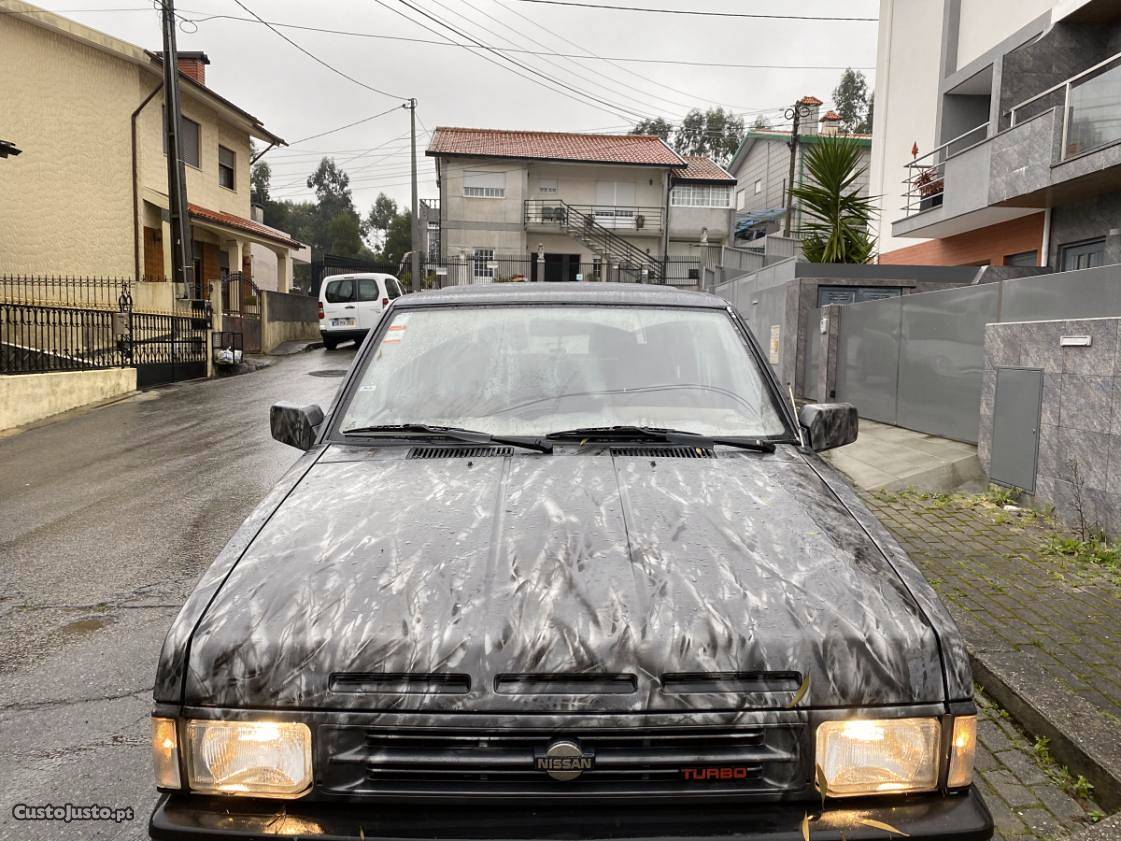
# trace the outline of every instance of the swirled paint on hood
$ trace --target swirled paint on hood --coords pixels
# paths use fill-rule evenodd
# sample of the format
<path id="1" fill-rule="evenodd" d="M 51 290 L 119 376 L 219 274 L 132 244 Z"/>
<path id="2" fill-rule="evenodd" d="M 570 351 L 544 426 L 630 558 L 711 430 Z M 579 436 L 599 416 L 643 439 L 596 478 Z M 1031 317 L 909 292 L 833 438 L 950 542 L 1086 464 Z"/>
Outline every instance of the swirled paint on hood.
<path id="1" fill-rule="evenodd" d="M 484 458 L 406 459 L 404 448 L 347 448 L 332 446 L 282 502 L 231 571 L 203 615 L 190 642 L 184 703 L 219 706 L 446 711 L 629 712 L 780 707 L 790 702 L 791 691 L 667 692 L 660 682 L 666 673 L 795 673 L 810 680 L 800 706 L 854 706 L 945 701 L 938 637 L 915 596 L 869 535 L 800 453 L 787 446 L 770 455 L 721 449 L 717 457 L 692 459 L 611 455 L 606 451 Z M 333 674 L 466 674 L 470 687 L 462 692 L 374 693 L 332 691 Z M 494 688 L 500 674 L 634 675 L 634 691 L 509 694 Z"/>

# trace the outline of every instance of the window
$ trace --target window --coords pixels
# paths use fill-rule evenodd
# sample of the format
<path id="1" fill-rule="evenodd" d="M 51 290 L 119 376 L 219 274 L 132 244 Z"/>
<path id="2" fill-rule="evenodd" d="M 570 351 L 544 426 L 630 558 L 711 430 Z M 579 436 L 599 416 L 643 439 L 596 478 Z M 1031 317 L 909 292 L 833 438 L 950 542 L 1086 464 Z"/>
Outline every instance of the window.
<path id="1" fill-rule="evenodd" d="M 1007 255 L 1004 259 L 1004 265 L 1008 266 L 1029 267 L 1034 267 L 1038 265 L 1038 251 L 1032 250 L 1010 255 Z"/>
<path id="2" fill-rule="evenodd" d="M 387 297 L 392 300 L 396 299 L 402 295 L 402 292 L 397 280 L 394 278 L 387 278 L 385 282 L 386 284 Z"/>
<path id="3" fill-rule="evenodd" d="M 181 116 L 181 126 L 180 143 L 182 159 L 184 163 L 196 168 L 200 168 L 200 142 L 201 128 L 199 124 L 185 116 Z M 167 153 L 167 134 L 161 127 L 161 133 L 163 137 L 163 149 L 165 156 Z M 166 108 L 162 119 L 166 122 Z"/>
<path id="4" fill-rule="evenodd" d="M 330 281 L 327 285 L 324 295 L 326 303 L 345 303 L 355 301 L 355 285 L 353 279 L 349 278 Z"/>
<path id="5" fill-rule="evenodd" d="M 539 193 L 556 194 L 559 188 L 558 179 L 554 178 L 544 178 L 539 180 L 538 187 Z"/>
<path id="6" fill-rule="evenodd" d="M 464 171 L 463 193 L 464 197 L 501 198 L 505 197 L 505 172 L 475 171 Z"/>
<path id="7" fill-rule="evenodd" d="M 720 185 L 688 184 L 683 184 L 674 187 L 671 193 L 671 205 L 676 206 L 718 208 L 731 208 L 732 187 Z"/>
<path id="8" fill-rule="evenodd" d="M 746 209 L 746 192 L 743 188 L 736 191 L 736 209 L 741 210 Z"/>
<path id="9" fill-rule="evenodd" d="M 339 430 L 381 424 L 422 423 L 466 427 L 497 435 L 524 434 L 536 436 L 580 427 L 629 425 L 677 428 L 701 434 L 790 438 L 779 408 L 778 398 L 728 313 L 721 310 L 627 306 L 515 305 L 398 309 L 389 328 L 407 329 L 409 348 L 383 340 L 355 375 L 358 387 L 339 400 Z M 454 377 L 434 377 L 432 372 L 455 370 Z"/>
<path id="10" fill-rule="evenodd" d="M 232 190 L 236 189 L 235 186 L 235 177 L 236 157 L 233 151 L 223 146 L 219 145 L 218 150 L 218 179 L 220 185 Z"/>
<path id="11" fill-rule="evenodd" d="M 754 194 L 759 195 L 762 191 L 762 183 L 761 179 L 757 179 L 754 184 Z"/>
<path id="12" fill-rule="evenodd" d="M 379 301 L 379 287 L 377 279 L 373 278 L 360 278 L 356 280 L 357 286 L 357 300 L 360 302 Z"/>
<path id="13" fill-rule="evenodd" d="M 495 270 L 487 264 L 494 262 L 494 250 L 489 248 L 477 248 L 474 250 L 473 265 L 473 274 L 476 279 L 493 279 L 495 275 Z"/>
<path id="14" fill-rule="evenodd" d="M 1060 271 L 1068 271 L 1095 267 L 1104 265 L 1105 249 L 1105 238 L 1100 238 L 1080 242 L 1061 245 L 1059 259 Z"/>

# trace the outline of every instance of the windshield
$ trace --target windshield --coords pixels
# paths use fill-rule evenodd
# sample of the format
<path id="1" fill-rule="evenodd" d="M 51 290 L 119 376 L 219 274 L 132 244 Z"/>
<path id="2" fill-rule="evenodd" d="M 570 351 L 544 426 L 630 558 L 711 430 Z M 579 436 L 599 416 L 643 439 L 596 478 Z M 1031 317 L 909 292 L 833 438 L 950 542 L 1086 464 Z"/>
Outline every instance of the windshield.
<path id="1" fill-rule="evenodd" d="M 758 366 L 726 311 L 640 307 L 502 306 L 409 310 L 397 312 L 367 364 L 341 418 L 340 431 L 381 425 L 422 424 L 462 427 L 497 435 L 542 435 L 583 427 L 632 426 L 668 428 L 715 436 L 786 437 L 787 430 Z"/>

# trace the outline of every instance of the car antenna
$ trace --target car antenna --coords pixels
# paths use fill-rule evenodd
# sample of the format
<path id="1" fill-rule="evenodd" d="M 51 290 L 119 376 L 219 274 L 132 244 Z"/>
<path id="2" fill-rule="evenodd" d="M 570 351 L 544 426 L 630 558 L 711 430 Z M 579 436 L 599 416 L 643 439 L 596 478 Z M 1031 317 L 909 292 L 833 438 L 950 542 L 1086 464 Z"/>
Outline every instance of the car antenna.
<path id="1" fill-rule="evenodd" d="M 788 393 L 792 408 L 800 445 L 803 449 L 806 447 L 803 430 L 798 419 L 798 411 L 793 390 L 792 385 L 788 384 Z"/>

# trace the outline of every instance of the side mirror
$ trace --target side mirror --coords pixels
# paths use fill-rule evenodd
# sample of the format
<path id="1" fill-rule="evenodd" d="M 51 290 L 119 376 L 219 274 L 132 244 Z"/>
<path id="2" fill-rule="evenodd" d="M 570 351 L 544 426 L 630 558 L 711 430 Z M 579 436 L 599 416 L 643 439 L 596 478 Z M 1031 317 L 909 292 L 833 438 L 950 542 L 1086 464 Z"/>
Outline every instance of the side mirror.
<path id="1" fill-rule="evenodd" d="M 848 403 L 833 403 L 829 404 L 805 404 L 799 412 L 799 422 L 804 430 L 806 444 L 813 450 L 818 452 L 835 448 L 854 442 L 858 435 L 859 418 L 856 407 Z"/>
<path id="2" fill-rule="evenodd" d="M 275 440 L 304 451 L 311 449 L 316 437 L 316 429 L 324 420 L 323 410 L 317 405 L 301 406 L 286 402 L 278 402 L 270 407 L 270 423 L 272 436 Z"/>

